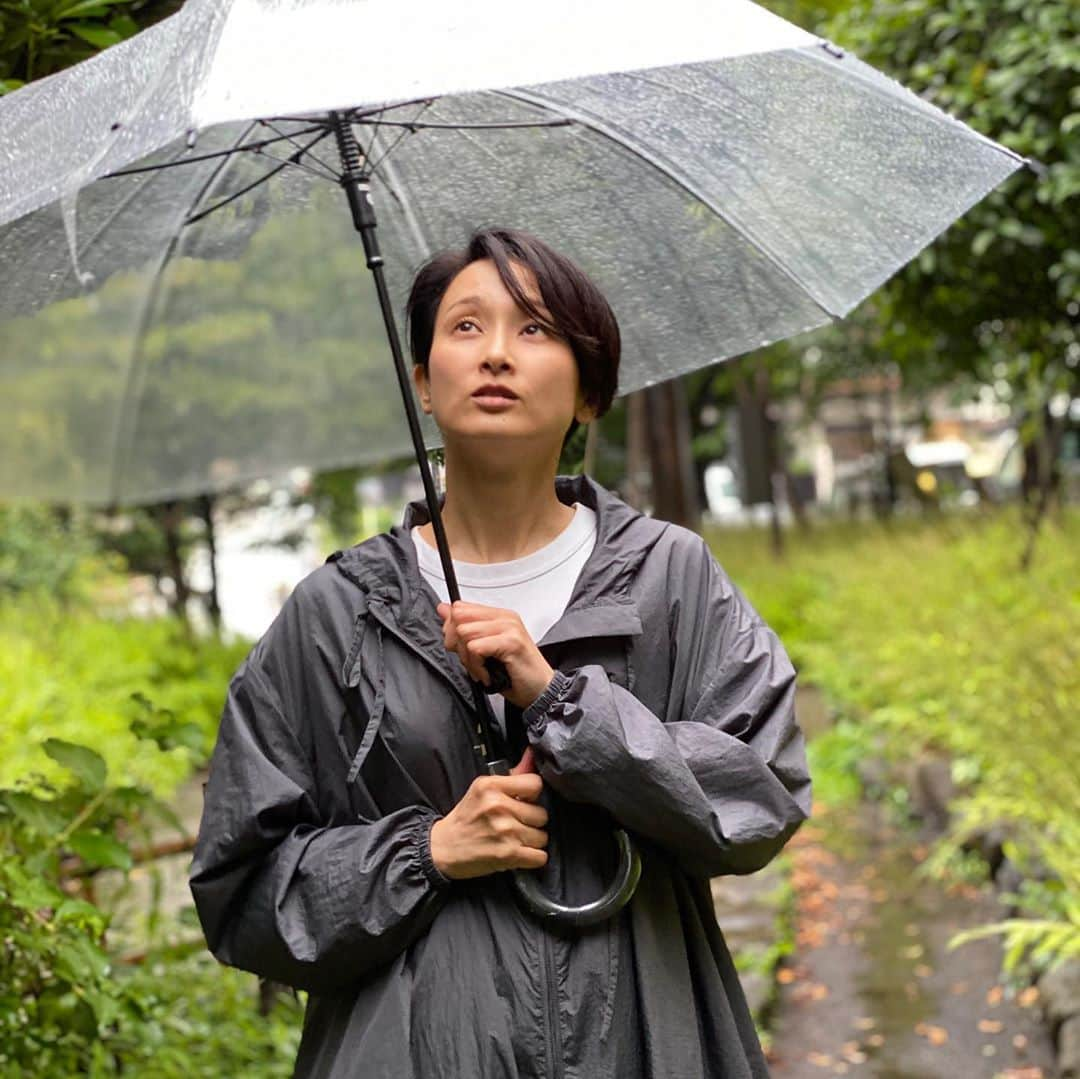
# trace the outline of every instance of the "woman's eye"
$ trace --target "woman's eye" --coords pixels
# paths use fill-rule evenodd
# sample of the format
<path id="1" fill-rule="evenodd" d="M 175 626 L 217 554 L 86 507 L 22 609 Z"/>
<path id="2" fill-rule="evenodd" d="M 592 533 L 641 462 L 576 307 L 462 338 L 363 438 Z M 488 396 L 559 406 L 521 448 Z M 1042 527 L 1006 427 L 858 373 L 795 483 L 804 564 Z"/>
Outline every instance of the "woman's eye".
<path id="1" fill-rule="evenodd" d="M 468 328 L 475 328 L 475 323 L 472 322 L 472 320 L 464 319 L 458 322 L 455 326 L 455 329 Z"/>
<path id="2" fill-rule="evenodd" d="M 525 332 L 535 336 L 529 331 L 543 332 L 544 328 L 539 324 L 534 322 L 527 325 L 524 329 Z"/>

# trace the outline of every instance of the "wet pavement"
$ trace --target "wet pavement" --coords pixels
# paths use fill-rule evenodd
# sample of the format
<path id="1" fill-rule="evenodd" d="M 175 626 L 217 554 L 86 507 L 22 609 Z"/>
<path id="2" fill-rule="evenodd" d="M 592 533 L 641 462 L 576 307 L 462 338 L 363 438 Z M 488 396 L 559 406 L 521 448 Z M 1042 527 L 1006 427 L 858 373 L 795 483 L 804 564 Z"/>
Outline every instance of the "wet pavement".
<path id="1" fill-rule="evenodd" d="M 848 1075 L 865 1079 L 1050 1079 L 1056 1074 L 1050 1037 L 1040 1021 L 1037 989 L 1004 984 L 1000 978 L 1001 941 L 990 937 L 947 952 L 946 942 L 957 931 L 1007 917 L 992 888 L 963 884 L 948 889 L 915 873 L 925 849 L 906 831 L 888 822 L 879 806 L 864 802 L 855 809 L 838 810 L 821 805 L 788 846 L 793 859 L 797 902 L 795 950 L 779 969 L 780 992 L 771 1023 L 770 1069 L 773 1079 L 817 1079 L 829 1075 Z"/>

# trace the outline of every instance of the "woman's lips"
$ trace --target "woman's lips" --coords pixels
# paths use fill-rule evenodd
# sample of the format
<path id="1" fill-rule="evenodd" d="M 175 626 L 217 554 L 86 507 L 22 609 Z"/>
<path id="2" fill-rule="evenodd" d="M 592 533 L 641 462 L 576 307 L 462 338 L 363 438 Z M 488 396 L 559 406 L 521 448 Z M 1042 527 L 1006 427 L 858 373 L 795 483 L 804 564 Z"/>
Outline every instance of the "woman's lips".
<path id="1" fill-rule="evenodd" d="M 471 399 L 482 409 L 489 411 L 503 411 L 516 404 L 518 400 L 517 398 L 491 394 L 474 394 Z"/>
<path id="2" fill-rule="evenodd" d="M 507 385 L 499 383 L 488 383 L 480 386 L 471 396 L 478 406 L 487 411 L 502 411 L 510 407 L 517 399 L 516 395 Z"/>

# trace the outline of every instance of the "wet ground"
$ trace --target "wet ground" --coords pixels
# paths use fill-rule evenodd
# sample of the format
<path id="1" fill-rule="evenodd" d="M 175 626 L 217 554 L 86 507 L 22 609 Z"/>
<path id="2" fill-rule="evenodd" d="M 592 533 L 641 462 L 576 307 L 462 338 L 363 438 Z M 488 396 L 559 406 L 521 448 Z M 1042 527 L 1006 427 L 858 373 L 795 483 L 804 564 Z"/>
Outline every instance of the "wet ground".
<path id="1" fill-rule="evenodd" d="M 828 1075 L 848 1075 L 865 1079 L 1049 1079 L 1055 1075 L 1051 1042 L 1040 1020 L 1037 989 L 1005 984 L 999 977 L 1001 949 L 998 939 L 981 940 L 947 952 L 946 943 L 955 931 L 1007 917 L 991 888 L 964 884 L 948 889 L 915 873 L 926 850 L 905 830 L 887 821 L 880 808 L 865 802 L 855 810 L 839 811 L 816 806 L 814 816 L 790 842 L 797 898 L 796 947 L 779 972 L 780 992 L 771 1027 L 770 1067 L 773 1079 L 816 1079 Z"/>

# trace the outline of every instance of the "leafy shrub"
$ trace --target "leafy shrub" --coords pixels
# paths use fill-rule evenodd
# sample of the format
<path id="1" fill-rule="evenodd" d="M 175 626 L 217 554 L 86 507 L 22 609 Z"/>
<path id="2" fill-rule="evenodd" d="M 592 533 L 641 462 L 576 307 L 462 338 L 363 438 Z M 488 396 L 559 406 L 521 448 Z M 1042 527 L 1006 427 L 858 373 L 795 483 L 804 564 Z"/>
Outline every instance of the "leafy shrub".
<path id="1" fill-rule="evenodd" d="M 98 752 L 121 782 L 148 784 L 159 796 L 169 794 L 208 753 L 212 746 L 229 678 L 251 645 L 246 640 L 228 644 L 190 637 L 177 619 L 102 618 L 80 608 L 67 608 L 40 595 L 0 604 L 0 713 L 5 717 L 0 732 L 0 785 L 13 783 L 33 773 L 55 783 L 62 773 L 40 748 L 48 736 L 85 744 Z M 141 720 L 148 731 L 165 725 L 170 735 L 155 742 L 137 737 L 131 723 Z"/>
<path id="2" fill-rule="evenodd" d="M 291 1072 L 299 1030 L 299 1004 L 291 999 L 279 1000 L 267 1018 L 256 1014 L 253 977 L 218 967 L 200 947 L 198 955 L 153 954 L 139 967 L 122 966 L 107 949 L 108 914 L 79 893 L 81 876 L 101 868 L 130 869 L 133 843 L 155 816 L 170 818 L 168 809 L 143 788 L 111 783 L 105 760 L 89 748 L 51 738 L 43 749 L 65 778 L 56 785 L 39 780 L 35 789 L 0 789 L 0 1075 L 65 1079 L 69 1076 L 154 1075 L 165 1079 L 235 1075 L 286 1076 Z"/>
<path id="3" fill-rule="evenodd" d="M 50 508 L 34 505 L 0 505 L 0 601 L 12 597 L 45 594 L 65 604 L 86 600 L 92 586 L 98 585 L 110 574 L 120 573 L 120 561 L 101 552 L 89 528 L 79 515 L 71 517 L 65 522 Z"/>

